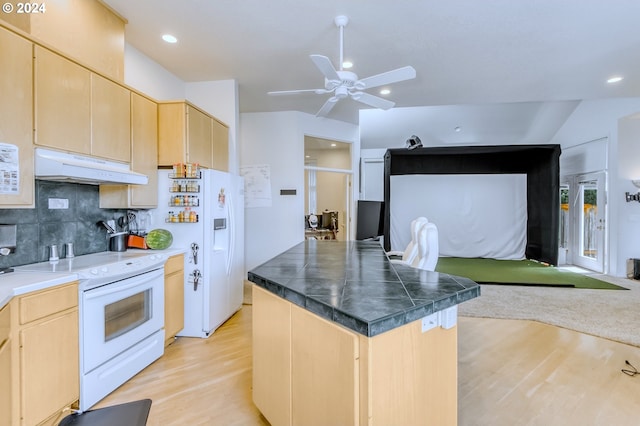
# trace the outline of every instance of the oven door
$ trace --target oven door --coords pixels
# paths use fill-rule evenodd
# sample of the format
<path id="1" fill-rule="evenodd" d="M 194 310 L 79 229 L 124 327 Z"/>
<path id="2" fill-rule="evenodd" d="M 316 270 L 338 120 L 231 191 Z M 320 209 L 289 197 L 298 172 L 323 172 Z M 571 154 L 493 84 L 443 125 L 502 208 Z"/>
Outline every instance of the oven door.
<path id="1" fill-rule="evenodd" d="M 81 312 L 83 373 L 87 373 L 164 327 L 164 268 L 152 271 L 83 292 Z"/>

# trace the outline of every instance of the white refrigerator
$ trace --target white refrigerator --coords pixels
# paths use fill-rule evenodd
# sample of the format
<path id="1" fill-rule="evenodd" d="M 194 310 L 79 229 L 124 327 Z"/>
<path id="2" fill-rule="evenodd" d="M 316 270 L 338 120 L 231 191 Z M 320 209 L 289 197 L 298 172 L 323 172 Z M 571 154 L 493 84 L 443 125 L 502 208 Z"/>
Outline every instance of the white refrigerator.
<path id="1" fill-rule="evenodd" d="M 189 179 L 174 176 L 172 170 L 159 170 L 159 185 L 158 208 L 151 210 L 151 228 L 165 228 L 173 234 L 173 247 L 187 247 L 184 266 L 185 276 L 184 286 L 185 302 L 185 327 L 177 336 L 185 336 L 206 338 L 237 311 L 241 308 L 243 300 L 244 274 L 244 178 L 232 174 L 213 170 L 201 170 L 197 177 Z"/>

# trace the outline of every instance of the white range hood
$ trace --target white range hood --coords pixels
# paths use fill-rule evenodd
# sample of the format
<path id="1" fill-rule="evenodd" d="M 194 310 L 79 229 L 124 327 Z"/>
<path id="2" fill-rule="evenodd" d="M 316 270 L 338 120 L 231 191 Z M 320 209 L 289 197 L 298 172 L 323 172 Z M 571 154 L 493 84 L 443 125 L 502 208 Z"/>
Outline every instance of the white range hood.
<path id="1" fill-rule="evenodd" d="M 78 183 L 99 185 L 106 184 L 148 184 L 148 176 L 131 171 L 129 165 L 81 155 L 61 152 L 42 148 L 35 148 L 35 179 Z"/>

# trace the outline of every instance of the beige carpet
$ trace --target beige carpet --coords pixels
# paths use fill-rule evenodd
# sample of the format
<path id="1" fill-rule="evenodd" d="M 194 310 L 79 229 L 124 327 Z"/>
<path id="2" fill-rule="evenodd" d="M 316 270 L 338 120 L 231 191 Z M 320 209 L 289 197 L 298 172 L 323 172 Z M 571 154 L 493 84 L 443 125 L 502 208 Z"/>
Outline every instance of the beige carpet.
<path id="1" fill-rule="evenodd" d="M 459 316 L 534 320 L 640 347 L 640 281 L 594 274 L 593 277 L 629 288 L 629 291 L 604 290 L 494 285 L 481 285 L 481 297 L 459 304 Z"/>

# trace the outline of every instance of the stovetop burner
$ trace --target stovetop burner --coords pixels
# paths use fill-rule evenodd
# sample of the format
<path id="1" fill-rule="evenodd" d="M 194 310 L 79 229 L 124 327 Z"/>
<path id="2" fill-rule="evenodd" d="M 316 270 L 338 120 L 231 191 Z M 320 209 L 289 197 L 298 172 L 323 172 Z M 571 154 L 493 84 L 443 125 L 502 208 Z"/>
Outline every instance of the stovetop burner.
<path id="1" fill-rule="evenodd" d="M 128 251 L 130 252 L 102 252 L 62 259 L 54 262 L 43 262 L 15 267 L 15 271 L 36 272 L 60 272 L 77 274 L 81 281 L 80 285 L 81 289 L 85 290 L 143 273 L 163 266 L 167 258 L 166 255 L 153 253 Z"/>

